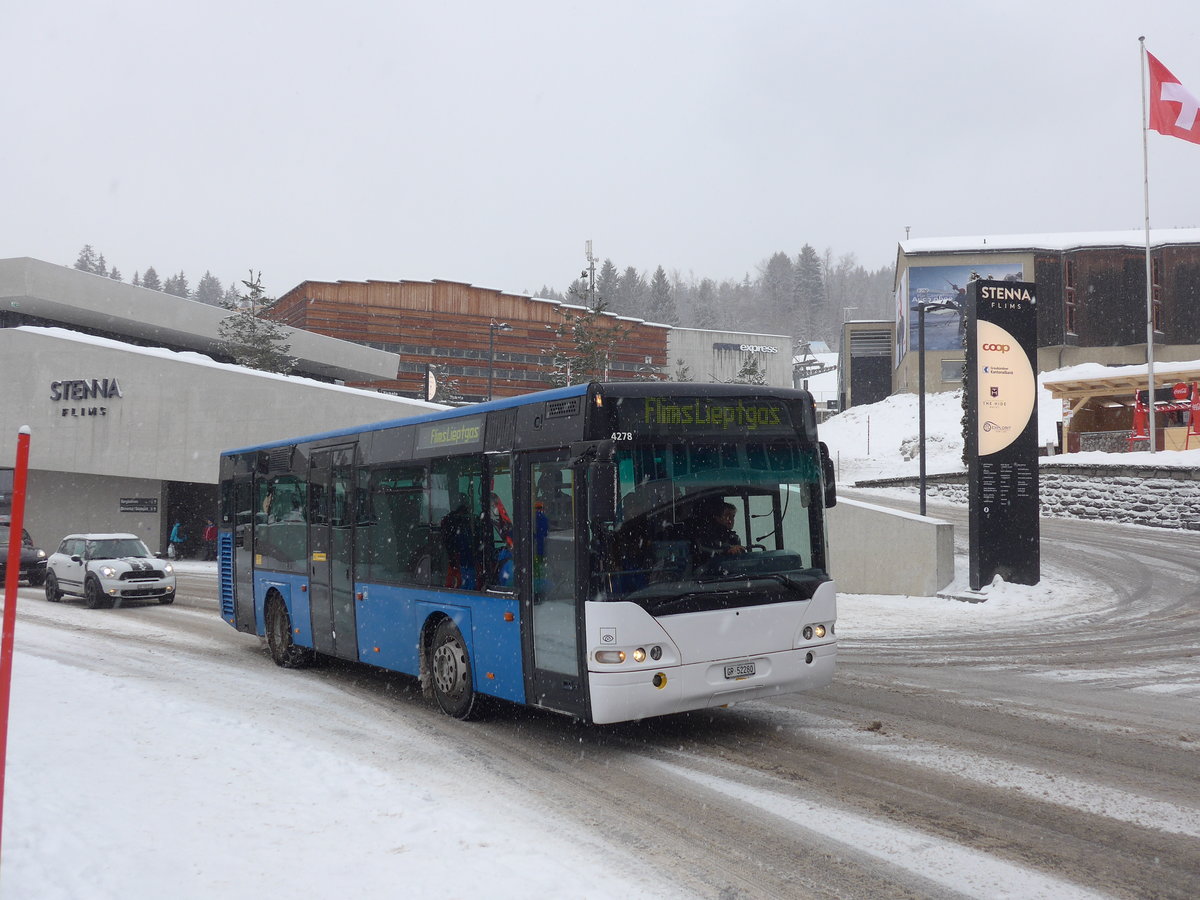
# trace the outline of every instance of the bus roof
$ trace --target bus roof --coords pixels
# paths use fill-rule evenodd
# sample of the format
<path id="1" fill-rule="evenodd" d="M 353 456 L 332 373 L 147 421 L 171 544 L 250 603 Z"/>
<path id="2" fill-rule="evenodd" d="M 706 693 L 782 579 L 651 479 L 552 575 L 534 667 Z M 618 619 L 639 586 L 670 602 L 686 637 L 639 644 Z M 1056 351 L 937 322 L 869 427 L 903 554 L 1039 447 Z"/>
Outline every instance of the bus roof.
<path id="1" fill-rule="evenodd" d="M 584 395 L 591 389 L 624 397 L 646 397 L 665 392 L 676 395 L 699 394 L 709 397 L 734 397 L 757 396 L 787 398 L 805 397 L 811 400 L 809 392 L 797 389 L 748 384 L 647 381 L 643 382 L 589 382 L 428 413 L 284 439 L 223 451 L 221 457 L 379 431 L 399 426 L 446 420 Z"/>
<path id="2" fill-rule="evenodd" d="M 382 421 L 360 426 L 354 426 L 313 434 L 289 438 L 223 451 L 220 456 L 233 455 L 248 452 L 355 435 L 392 428 L 401 425 L 410 425 L 433 421 L 445 420 L 526 405 L 531 403 L 583 395 L 587 392 L 590 384 L 580 384 L 443 410 L 425 414 Z"/>

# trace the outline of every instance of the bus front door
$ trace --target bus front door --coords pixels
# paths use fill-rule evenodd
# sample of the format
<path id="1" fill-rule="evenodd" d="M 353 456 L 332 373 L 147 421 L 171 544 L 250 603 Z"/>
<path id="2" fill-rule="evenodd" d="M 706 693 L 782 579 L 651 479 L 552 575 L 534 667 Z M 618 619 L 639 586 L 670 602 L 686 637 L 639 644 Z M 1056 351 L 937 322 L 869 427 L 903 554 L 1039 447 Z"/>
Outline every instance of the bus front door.
<path id="1" fill-rule="evenodd" d="M 586 715 L 588 707 L 587 693 L 579 658 L 580 608 L 577 599 L 576 493 L 572 470 L 567 459 L 535 459 L 526 463 L 523 518 L 528 532 L 525 536 L 530 587 L 526 597 L 525 615 L 529 624 L 526 634 L 526 650 L 531 660 L 528 696 L 532 704 L 576 715 Z"/>
<path id="2" fill-rule="evenodd" d="M 311 459 L 309 478 L 310 515 L 309 520 L 309 584 L 313 642 L 317 651 L 345 659 L 358 660 L 353 587 L 354 446 L 315 450 Z"/>

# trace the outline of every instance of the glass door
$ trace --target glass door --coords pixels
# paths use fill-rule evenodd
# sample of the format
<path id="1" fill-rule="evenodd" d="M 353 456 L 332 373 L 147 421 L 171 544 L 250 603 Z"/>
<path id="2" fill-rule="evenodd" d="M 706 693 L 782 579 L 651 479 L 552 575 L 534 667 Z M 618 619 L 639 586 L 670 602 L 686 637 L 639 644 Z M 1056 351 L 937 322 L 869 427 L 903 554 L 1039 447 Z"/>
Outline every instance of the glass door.
<path id="1" fill-rule="evenodd" d="M 320 652 L 346 659 L 358 659 L 353 587 L 353 532 L 354 446 L 317 450 L 312 456 L 309 478 L 309 584 L 314 647 Z"/>
<path id="2" fill-rule="evenodd" d="M 530 587 L 525 613 L 529 626 L 526 647 L 532 658 L 532 688 L 531 703 L 570 713 L 584 713 L 588 705 L 579 652 L 580 606 L 577 586 L 578 568 L 576 530 L 578 496 L 573 472 L 566 458 L 535 457 L 525 462 L 524 494 L 526 533 L 525 538 Z"/>

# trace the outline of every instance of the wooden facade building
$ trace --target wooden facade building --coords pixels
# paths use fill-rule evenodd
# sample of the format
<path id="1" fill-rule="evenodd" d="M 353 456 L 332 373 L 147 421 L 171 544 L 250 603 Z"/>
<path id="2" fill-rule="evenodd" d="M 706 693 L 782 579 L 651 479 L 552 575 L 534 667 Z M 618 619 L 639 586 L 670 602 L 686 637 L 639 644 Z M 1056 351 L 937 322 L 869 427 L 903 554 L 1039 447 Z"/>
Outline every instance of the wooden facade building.
<path id="1" fill-rule="evenodd" d="M 304 282 L 279 298 L 267 314 L 271 319 L 295 327 L 399 354 L 401 359 L 396 379 L 354 384 L 413 397 L 423 397 L 427 365 L 434 365 L 438 379 L 453 381 L 464 400 L 487 400 L 490 374 L 493 397 L 516 395 L 552 387 L 556 351 L 573 352 L 573 343 L 555 333 L 571 317 L 586 311 L 581 307 L 449 281 L 370 281 Z M 603 313 L 600 318 L 623 336 L 608 357 L 608 380 L 666 378 L 668 326 Z"/>

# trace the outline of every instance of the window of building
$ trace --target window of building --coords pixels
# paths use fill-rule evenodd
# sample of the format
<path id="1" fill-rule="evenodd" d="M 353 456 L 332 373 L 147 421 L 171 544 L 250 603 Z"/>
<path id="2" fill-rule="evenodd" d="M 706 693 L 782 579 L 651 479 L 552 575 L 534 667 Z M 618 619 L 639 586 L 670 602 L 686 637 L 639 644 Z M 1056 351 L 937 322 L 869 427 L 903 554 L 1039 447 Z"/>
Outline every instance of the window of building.
<path id="1" fill-rule="evenodd" d="M 1162 267 L 1160 258 L 1153 258 L 1151 268 L 1151 316 L 1154 332 L 1163 332 L 1162 285 Z"/>
<path id="2" fill-rule="evenodd" d="M 965 359 L 943 359 L 941 362 L 941 381 L 944 383 L 954 383 L 963 381 L 963 372 L 965 363 Z"/>
<path id="3" fill-rule="evenodd" d="M 1077 334 L 1077 328 L 1076 272 L 1074 260 L 1068 259 L 1064 261 L 1064 309 L 1065 329 L 1068 334 Z"/>

